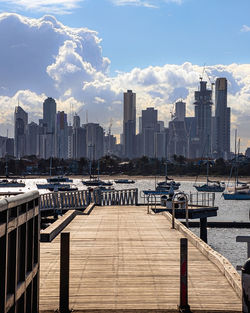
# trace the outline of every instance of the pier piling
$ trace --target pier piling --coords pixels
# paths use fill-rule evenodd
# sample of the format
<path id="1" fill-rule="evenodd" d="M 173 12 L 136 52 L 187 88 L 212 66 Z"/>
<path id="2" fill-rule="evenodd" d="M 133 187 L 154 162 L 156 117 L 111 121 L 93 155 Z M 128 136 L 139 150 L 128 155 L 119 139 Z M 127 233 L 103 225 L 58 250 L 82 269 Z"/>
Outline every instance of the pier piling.
<path id="1" fill-rule="evenodd" d="M 70 247 L 70 233 L 68 232 L 62 232 L 61 235 L 60 256 L 60 308 L 60 313 L 69 313 L 69 267 Z"/>
<path id="2" fill-rule="evenodd" d="M 187 238 L 180 238 L 180 299 L 179 312 L 188 313 L 192 311 L 190 311 L 190 307 L 188 304 L 188 243 Z"/>

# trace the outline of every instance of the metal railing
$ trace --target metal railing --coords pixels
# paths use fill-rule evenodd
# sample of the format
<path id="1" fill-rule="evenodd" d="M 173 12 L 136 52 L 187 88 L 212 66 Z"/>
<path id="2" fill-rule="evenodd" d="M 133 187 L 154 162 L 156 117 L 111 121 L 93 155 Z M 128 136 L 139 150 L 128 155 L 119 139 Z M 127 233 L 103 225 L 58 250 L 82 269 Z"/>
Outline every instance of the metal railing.
<path id="1" fill-rule="evenodd" d="M 204 192 L 200 193 L 196 192 L 198 193 L 190 193 L 189 196 L 189 204 L 192 205 L 197 205 L 205 207 L 209 207 L 210 206 L 214 207 L 215 197 L 215 193 L 208 193 Z"/>

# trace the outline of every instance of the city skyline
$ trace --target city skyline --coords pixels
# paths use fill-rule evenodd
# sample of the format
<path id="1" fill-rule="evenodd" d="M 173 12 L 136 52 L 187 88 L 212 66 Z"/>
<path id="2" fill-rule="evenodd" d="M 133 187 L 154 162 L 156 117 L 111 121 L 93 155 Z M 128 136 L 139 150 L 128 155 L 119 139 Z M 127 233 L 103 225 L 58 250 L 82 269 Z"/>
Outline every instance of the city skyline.
<path id="1" fill-rule="evenodd" d="M 199 85 L 199 77 L 203 76 L 210 89 L 210 81 L 214 83 L 217 77 L 225 77 L 228 81 L 228 104 L 231 108 L 231 129 L 237 128 L 243 152 L 249 145 L 250 97 L 249 87 L 250 69 L 247 58 L 250 30 L 246 12 L 250 5 L 244 0 L 239 6 L 233 1 L 213 1 L 204 9 L 201 2 L 192 0 L 174 1 L 102 1 L 98 8 L 96 1 L 53 1 L 46 7 L 46 2 L 34 0 L 32 5 L 25 1 L 2 1 L 0 5 L 0 37 L 2 41 L 2 49 L 0 53 L 0 101 L 2 105 L 0 135 L 5 136 L 8 128 L 10 137 L 15 135 L 12 131 L 14 121 L 12 113 L 19 100 L 34 122 L 38 122 L 42 115 L 40 104 L 48 97 L 52 97 L 56 100 L 59 110 L 66 112 L 73 124 L 71 111 L 78 113 L 83 121 L 87 116 L 92 123 L 101 123 L 107 131 L 112 114 L 112 131 L 117 137 L 122 131 L 122 99 L 124 90 L 132 89 L 137 95 L 138 112 L 148 107 L 155 107 L 159 113 L 159 120 L 169 123 L 173 104 L 180 98 L 186 102 L 187 116 L 193 116 L 193 94 Z M 118 23 L 117 19 L 129 15 L 131 24 Z M 209 16 L 213 17 L 213 23 L 203 24 L 199 22 Z M 224 9 L 227 14 L 223 14 L 223 23 L 219 14 Z M 231 20 L 237 12 L 242 16 Z M 212 101 L 215 103 L 215 93 Z"/>

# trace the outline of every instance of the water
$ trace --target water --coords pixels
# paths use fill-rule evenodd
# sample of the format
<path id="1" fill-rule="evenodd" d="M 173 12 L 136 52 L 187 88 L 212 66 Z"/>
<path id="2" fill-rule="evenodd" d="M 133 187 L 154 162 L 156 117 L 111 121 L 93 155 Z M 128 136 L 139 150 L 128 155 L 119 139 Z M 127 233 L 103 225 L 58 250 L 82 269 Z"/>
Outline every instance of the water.
<path id="1" fill-rule="evenodd" d="M 223 255 L 235 266 L 244 264 L 247 258 L 247 243 L 236 243 L 236 236 L 241 235 L 250 235 L 250 229 L 234 229 L 208 228 L 208 243 L 214 249 Z M 215 205 L 219 207 L 218 216 L 209 218 L 208 221 L 243 221 L 245 222 L 250 221 L 250 200 L 248 201 L 224 200 L 220 193 L 216 193 L 215 200 Z M 114 189 L 119 189 L 138 188 L 139 191 L 146 189 L 154 189 L 155 183 L 155 178 L 150 179 L 138 179 L 135 184 L 114 184 Z M 36 190 L 36 183 L 46 183 L 46 179 L 41 178 L 41 179 L 25 179 L 26 187 L 22 188 L 0 188 L 0 191 L 26 191 Z M 196 193 L 196 189 L 192 186 L 194 182 L 188 181 L 180 181 L 181 183 L 180 191 Z M 73 184 L 77 186 L 81 190 L 85 190 L 88 188 L 82 184 L 80 179 L 74 179 Z M 192 228 L 192 231 L 199 236 L 199 228 Z M 38 191 L 42 194 L 49 191 L 43 189 Z M 143 202 L 143 199 L 139 197 L 140 201 Z"/>

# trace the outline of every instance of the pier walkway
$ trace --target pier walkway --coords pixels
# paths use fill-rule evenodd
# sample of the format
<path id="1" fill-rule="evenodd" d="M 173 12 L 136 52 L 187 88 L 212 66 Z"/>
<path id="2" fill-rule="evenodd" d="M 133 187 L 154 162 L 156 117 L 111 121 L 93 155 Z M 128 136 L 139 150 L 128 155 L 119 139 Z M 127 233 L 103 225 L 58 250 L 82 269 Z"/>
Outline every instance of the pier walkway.
<path id="1" fill-rule="evenodd" d="M 77 215 L 73 220 L 64 230 L 70 233 L 70 309 L 81 312 L 177 312 L 177 305 L 179 304 L 180 238 L 185 236 L 179 230 L 171 229 L 171 223 L 167 217 L 161 214 L 147 214 L 147 208 L 142 206 L 110 206 L 106 207 L 95 207 L 90 215 Z M 189 303 L 192 312 L 241 312 L 241 300 L 219 268 L 215 265 L 189 241 L 188 252 L 188 273 Z M 40 312 L 52 312 L 59 308 L 59 298 L 60 236 L 58 236 L 50 243 L 41 242 L 40 249 Z"/>

